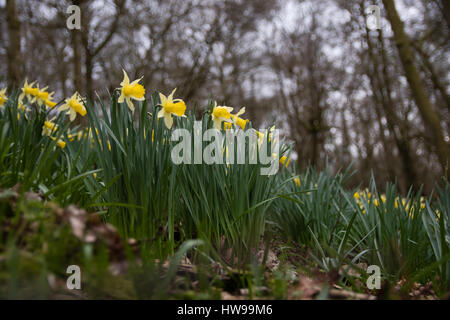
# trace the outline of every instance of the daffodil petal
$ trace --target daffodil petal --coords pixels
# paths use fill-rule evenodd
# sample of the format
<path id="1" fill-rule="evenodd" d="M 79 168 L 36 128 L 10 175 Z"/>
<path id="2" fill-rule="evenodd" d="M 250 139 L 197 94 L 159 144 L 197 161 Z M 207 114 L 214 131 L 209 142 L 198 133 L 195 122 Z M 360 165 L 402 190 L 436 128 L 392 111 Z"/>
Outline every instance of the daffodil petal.
<path id="1" fill-rule="evenodd" d="M 172 114 L 169 114 L 165 113 L 164 117 L 164 121 L 167 128 L 170 129 L 172 127 L 173 123 L 173 119 L 171 115 Z"/>
<path id="2" fill-rule="evenodd" d="M 237 117 L 243 114 L 244 112 L 245 114 L 245 107 L 242 107 L 238 112 L 236 115 L 236 117 Z"/>
<path id="3" fill-rule="evenodd" d="M 69 112 L 70 118 L 70 120 L 71 122 L 75 120 L 76 116 L 76 112 L 72 109 L 71 108 Z"/>
<path id="4" fill-rule="evenodd" d="M 121 86 L 128 85 L 129 83 L 129 78 L 125 70 L 123 68 L 122 71 L 123 69 L 124 78 L 121 84 L 120 84 Z"/>
<path id="5" fill-rule="evenodd" d="M 57 109 L 60 111 L 64 111 L 70 108 L 68 104 L 65 104 L 61 106 Z"/>
<path id="6" fill-rule="evenodd" d="M 222 121 L 218 119 L 215 119 L 213 120 L 214 126 L 217 130 L 221 130 L 221 123 Z"/>
<path id="7" fill-rule="evenodd" d="M 175 88 L 168 97 L 168 100 L 171 101 L 173 100 L 173 96 L 175 92 L 177 89 L 178 88 Z"/>
<path id="8" fill-rule="evenodd" d="M 160 101 L 161 99 L 161 104 L 164 105 L 167 101 L 167 100 L 166 96 L 161 93 L 159 93 Z"/>
<path id="9" fill-rule="evenodd" d="M 130 98 L 126 97 L 128 98 L 125 99 L 128 106 L 132 112 L 134 112 L 134 108 L 135 109 L 133 104 Z"/>

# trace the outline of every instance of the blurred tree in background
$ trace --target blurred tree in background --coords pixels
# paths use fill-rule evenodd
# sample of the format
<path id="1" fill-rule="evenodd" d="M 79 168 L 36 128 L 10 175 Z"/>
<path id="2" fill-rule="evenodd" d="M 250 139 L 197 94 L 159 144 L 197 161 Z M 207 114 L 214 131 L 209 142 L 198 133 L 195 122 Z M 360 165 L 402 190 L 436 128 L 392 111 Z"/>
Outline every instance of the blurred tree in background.
<path id="1" fill-rule="evenodd" d="M 295 157 L 301 169 L 311 165 L 324 169 L 327 162 L 334 171 L 346 167 L 353 161 L 358 170 L 351 181 L 352 185 L 367 184 L 373 171 L 382 190 L 386 181 L 396 179 L 404 193 L 410 185 L 417 187 L 423 184 L 428 192 L 442 175 L 448 176 L 450 109 L 449 80 L 450 62 L 450 6 L 448 0 L 359 0 L 247 1 L 181 0 L 92 0 L 57 1 L 53 0 L 0 0 L 0 87 L 18 88 L 26 76 L 30 81 L 38 80 L 41 87 L 49 85 L 60 100 L 76 90 L 91 98 L 105 97 L 119 85 L 123 67 L 133 79 L 141 76 L 149 93 L 155 90 L 169 93 L 173 87 L 192 109 L 195 103 L 203 109 L 208 99 L 213 98 L 226 105 L 248 108 L 246 115 L 258 127 L 267 127 L 276 119 L 276 124 L 295 145 Z M 73 4 L 81 7 L 81 30 L 70 30 L 66 28 L 67 8 Z M 368 20 L 373 18 L 367 9 L 371 4 L 381 7 L 381 25 L 379 29 L 369 28 Z"/>

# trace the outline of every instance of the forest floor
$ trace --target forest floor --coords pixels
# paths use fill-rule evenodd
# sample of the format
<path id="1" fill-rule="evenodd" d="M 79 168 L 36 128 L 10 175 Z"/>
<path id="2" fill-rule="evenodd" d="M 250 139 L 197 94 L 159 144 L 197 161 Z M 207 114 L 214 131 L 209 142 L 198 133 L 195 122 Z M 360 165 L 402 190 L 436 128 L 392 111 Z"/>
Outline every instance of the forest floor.
<path id="1" fill-rule="evenodd" d="M 1 298 L 88 299 L 220 299 L 226 300 L 265 299 L 361 299 L 365 300 L 388 299 L 438 299 L 431 282 L 407 284 L 406 279 L 393 284 L 386 280 L 382 280 L 380 289 L 368 290 L 357 267 L 364 269 L 368 266 L 343 266 L 339 269 L 326 272 L 322 270 L 309 258 L 308 248 L 273 237 L 266 246 L 262 241 L 255 264 L 238 270 L 216 263 L 192 263 L 193 255 L 189 252 L 169 256 L 164 262 L 157 259 L 143 261 L 140 256 L 145 242 L 132 239 L 124 241 L 112 225 L 102 222 L 99 217 L 73 205 L 63 208 L 52 202 L 45 201 L 41 194 L 29 192 L 22 197 L 13 189 L 0 190 L 0 209 L 4 214 L 0 229 L 0 237 L 4 243 L 15 243 L 0 250 L 0 294 Z M 67 266 L 81 264 L 81 289 L 68 289 L 70 274 L 66 273 Z M 19 217 L 12 212 L 21 211 Z"/>

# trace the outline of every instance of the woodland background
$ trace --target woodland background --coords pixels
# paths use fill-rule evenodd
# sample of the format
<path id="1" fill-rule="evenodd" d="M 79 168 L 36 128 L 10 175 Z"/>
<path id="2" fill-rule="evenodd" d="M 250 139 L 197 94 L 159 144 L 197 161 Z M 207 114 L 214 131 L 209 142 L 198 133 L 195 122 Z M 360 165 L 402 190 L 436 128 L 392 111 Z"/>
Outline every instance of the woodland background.
<path id="1" fill-rule="evenodd" d="M 156 90 L 167 93 L 177 86 L 177 96 L 182 97 L 190 109 L 196 105 L 200 114 L 209 99 L 237 108 L 245 106 L 255 128 L 265 128 L 274 122 L 294 144 L 296 162 L 301 170 L 311 165 L 321 169 L 327 165 L 334 171 L 345 168 L 353 161 L 356 171 L 350 183 L 355 186 L 368 184 L 372 171 L 381 190 L 387 181 L 397 180 L 401 191 L 406 193 L 411 185 L 418 189 L 422 184 L 428 193 L 442 176 L 448 176 L 450 113 L 449 75 L 450 67 L 450 0 L 396 0 L 371 1 L 361 0 L 327 0 L 281 1 L 148 0 L 68 1 L 0 0 L 0 87 L 19 88 L 27 77 L 29 81 L 38 80 L 41 87 L 48 85 L 58 101 L 77 91 L 90 98 L 104 98 L 120 84 L 123 67 L 133 79 L 144 76 L 143 83 L 149 94 Z M 72 3 L 81 7 L 81 30 L 70 30 L 66 27 L 67 9 Z M 381 29 L 371 31 L 367 25 L 369 4 L 381 7 Z"/>

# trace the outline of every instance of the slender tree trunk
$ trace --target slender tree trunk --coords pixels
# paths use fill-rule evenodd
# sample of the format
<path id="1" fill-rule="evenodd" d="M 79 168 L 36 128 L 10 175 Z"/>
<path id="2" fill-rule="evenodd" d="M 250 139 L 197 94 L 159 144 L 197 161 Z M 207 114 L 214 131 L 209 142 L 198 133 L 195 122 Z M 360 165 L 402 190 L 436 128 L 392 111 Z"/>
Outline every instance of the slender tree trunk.
<path id="1" fill-rule="evenodd" d="M 450 28 L 450 0 L 441 0 L 443 15 L 447 23 L 449 30 Z"/>
<path id="2" fill-rule="evenodd" d="M 311 130 L 312 140 L 312 152 L 311 163 L 314 168 L 318 168 L 318 163 L 319 143 L 319 139 L 318 135 L 319 133 L 316 129 L 315 127 Z M 312 125 L 313 127 L 314 125 L 314 123 L 313 122 Z"/>
<path id="3" fill-rule="evenodd" d="M 83 28 L 82 39 L 85 55 L 85 75 L 86 91 L 86 95 L 92 102 L 94 98 L 93 79 L 93 74 L 94 60 L 101 52 L 107 45 L 111 40 L 116 32 L 119 26 L 119 19 L 124 9 L 125 4 L 126 0 L 115 0 L 114 3 L 116 7 L 116 12 L 106 36 L 96 47 L 90 43 L 89 34 L 89 23 L 87 14 L 82 15 L 82 24 Z M 87 6 L 84 10 L 90 10 Z"/>
<path id="4" fill-rule="evenodd" d="M 22 80 L 21 69 L 22 69 L 21 48 L 20 43 L 21 39 L 20 34 L 20 22 L 17 15 L 16 5 L 15 0 L 6 0 L 6 15 L 8 34 L 8 40 L 9 42 L 7 50 L 8 64 L 8 73 L 7 75 L 8 85 L 10 89 L 17 88 L 19 87 Z"/>
<path id="5" fill-rule="evenodd" d="M 430 78 L 435 88 L 440 94 L 445 104 L 447 109 L 450 111 L 450 97 L 447 93 L 445 85 L 442 83 L 432 63 L 431 62 L 430 57 L 424 52 L 419 44 L 413 44 L 414 47 L 419 54 L 425 68 L 429 73 L 430 74 Z"/>
<path id="6" fill-rule="evenodd" d="M 74 81 L 73 79 L 74 90 L 81 94 L 85 93 L 84 92 L 83 85 L 82 60 L 82 32 L 86 32 L 84 23 L 81 30 L 74 29 L 70 31 L 71 35 L 71 42 L 73 53 L 73 71 Z M 85 0 L 73 0 L 73 5 L 81 6 Z M 81 19 L 82 23 L 84 20 L 84 16 Z M 83 13 L 84 9 L 82 7 L 81 12 Z"/>
<path id="7" fill-rule="evenodd" d="M 380 50 L 381 62 L 373 51 L 375 50 L 371 40 L 369 29 L 366 26 L 365 31 L 366 40 L 368 47 L 368 54 L 372 66 L 372 70 L 368 70 L 367 74 L 370 80 L 374 98 L 377 108 L 381 107 L 386 117 L 387 126 L 394 139 L 395 144 L 399 152 L 402 168 L 405 178 L 406 186 L 401 185 L 403 190 L 407 190 L 412 185 L 416 185 L 417 181 L 417 175 L 414 167 L 408 140 L 406 134 L 400 130 L 400 120 L 394 108 L 395 103 L 392 98 L 391 81 L 387 68 L 388 64 L 387 57 L 384 46 L 384 39 L 381 30 L 378 31 L 378 40 L 380 44 Z M 361 2 L 361 9 L 364 16 L 364 2 Z M 380 110 L 375 110 L 379 113 L 378 118 L 380 118 L 381 114 Z M 379 72 L 378 66 L 381 66 L 383 71 Z"/>
<path id="8" fill-rule="evenodd" d="M 86 95 L 92 102 L 94 98 L 93 95 L 93 78 L 92 80 L 93 72 L 93 58 L 88 48 L 86 46 L 85 49 L 85 69 L 86 89 Z"/>
<path id="9" fill-rule="evenodd" d="M 408 132 L 405 132 L 405 126 L 402 126 L 402 122 L 398 117 L 393 108 L 395 104 L 392 98 L 392 84 L 390 75 L 387 69 L 388 67 L 388 59 L 384 44 L 384 39 L 383 34 L 381 28 L 378 32 L 378 38 L 381 45 L 380 49 L 380 53 L 382 58 L 382 74 L 383 76 L 386 100 L 386 108 L 390 109 L 390 113 L 394 115 L 393 119 L 395 124 L 399 130 L 398 141 L 397 143 L 404 167 L 406 175 L 407 189 L 411 186 L 417 186 L 417 176 L 412 155 L 410 148 L 410 142 L 408 138 Z"/>
<path id="10" fill-rule="evenodd" d="M 79 30 L 75 29 L 71 31 L 71 38 L 73 53 L 73 61 L 74 83 L 74 87 L 75 91 L 78 91 L 81 95 L 84 91 L 82 87 L 83 83 L 82 66 L 81 43 L 81 35 Z"/>
<path id="11" fill-rule="evenodd" d="M 382 118 L 382 113 L 383 111 L 381 107 L 380 108 L 380 103 L 375 102 L 375 111 L 377 118 L 377 122 L 379 127 L 380 133 L 379 131 L 381 141 L 384 149 L 383 156 L 387 164 L 391 163 L 392 159 L 392 153 L 391 155 L 393 145 L 392 144 L 388 139 L 388 138 L 385 133 L 385 126 L 383 125 Z M 388 181 L 392 181 L 396 176 L 394 166 L 388 165 L 386 166 L 387 174 L 387 179 Z M 403 166 L 404 168 L 404 164 L 402 162 Z"/>
<path id="12" fill-rule="evenodd" d="M 445 174 L 448 180 L 450 177 L 450 173 L 448 169 L 448 161 L 449 147 L 447 143 L 445 142 L 443 132 L 438 114 L 433 109 L 427 96 L 418 72 L 414 63 L 412 51 L 410 46 L 409 39 L 404 30 L 404 26 L 398 14 L 393 0 L 383 0 L 383 3 L 386 10 L 388 19 L 391 25 L 401 61 L 405 72 L 406 77 L 412 92 L 412 94 L 425 124 L 429 127 L 432 133 L 437 155 L 440 163 Z"/>

